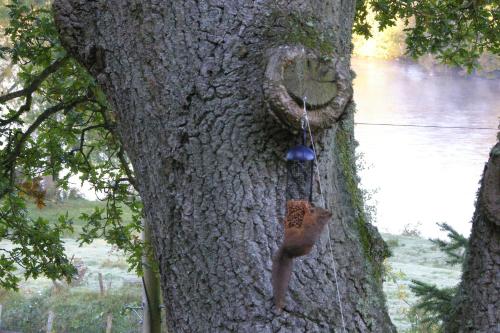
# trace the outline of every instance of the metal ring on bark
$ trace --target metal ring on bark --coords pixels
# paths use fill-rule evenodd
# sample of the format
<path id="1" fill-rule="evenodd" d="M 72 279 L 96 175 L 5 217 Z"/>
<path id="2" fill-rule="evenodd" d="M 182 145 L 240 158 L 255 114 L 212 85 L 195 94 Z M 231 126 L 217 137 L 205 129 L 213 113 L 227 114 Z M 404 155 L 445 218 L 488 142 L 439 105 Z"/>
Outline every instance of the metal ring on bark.
<path id="1" fill-rule="evenodd" d="M 309 121 L 312 128 L 317 129 L 329 128 L 340 118 L 352 96 L 351 76 L 348 66 L 343 62 L 338 60 L 324 59 L 311 50 L 306 49 L 301 46 L 281 46 L 270 51 L 265 75 L 264 92 L 271 113 L 277 120 L 285 125 L 294 129 L 300 129 L 304 98 L 306 97 Z"/>

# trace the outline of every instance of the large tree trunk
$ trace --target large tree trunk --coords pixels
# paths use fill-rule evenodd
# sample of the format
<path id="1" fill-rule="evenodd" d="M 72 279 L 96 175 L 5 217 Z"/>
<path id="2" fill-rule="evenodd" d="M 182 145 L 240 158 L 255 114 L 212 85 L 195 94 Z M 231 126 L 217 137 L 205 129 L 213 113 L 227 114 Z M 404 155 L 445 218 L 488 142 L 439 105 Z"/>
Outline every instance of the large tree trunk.
<path id="1" fill-rule="evenodd" d="M 114 110 L 118 132 L 134 167 L 147 220 L 152 227 L 169 327 L 172 332 L 325 332 L 342 332 L 342 326 L 333 271 L 333 259 L 337 265 L 339 291 L 348 332 L 390 332 L 395 331 L 387 314 L 382 288 L 381 265 L 386 249 L 377 232 L 365 221 L 355 173 L 350 64 L 351 32 L 355 8 L 355 0 L 232 1 L 78 0 L 55 0 L 54 4 L 56 19 L 64 46 L 98 79 Z M 320 95 L 316 111 L 311 111 L 311 122 L 315 128 L 320 171 L 326 204 L 334 213 L 328 236 L 324 235 L 312 253 L 296 263 L 283 314 L 274 309 L 271 288 L 271 262 L 283 235 L 282 219 L 284 214 L 286 173 L 284 155 L 287 148 L 296 143 L 299 106 L 279 87 L 280 67 L 296 55 L 327 64 L 328 70 L 312 71 L 322 77 L 336 76 L 337 98 L 327 92 L 323 101 Z M 315 197 L 319 204 L 324 205 L 315 182 Z M 288 49 L 277 48 L 285 44 L 302 46 Z M 327 247 L 329 237 L 334 251 Z"/>
<path id="2" fill-rule="evenodd" d="M 462 279 L 457 295 L 453 301 L 454 311 L 445 326 L 445 332 L 450 333 L 496 333 L 500 332 L 500 141 L 491 151 L 489 160 L 485 168 L 477 199 L 469 245 L 464 264 Z"/>

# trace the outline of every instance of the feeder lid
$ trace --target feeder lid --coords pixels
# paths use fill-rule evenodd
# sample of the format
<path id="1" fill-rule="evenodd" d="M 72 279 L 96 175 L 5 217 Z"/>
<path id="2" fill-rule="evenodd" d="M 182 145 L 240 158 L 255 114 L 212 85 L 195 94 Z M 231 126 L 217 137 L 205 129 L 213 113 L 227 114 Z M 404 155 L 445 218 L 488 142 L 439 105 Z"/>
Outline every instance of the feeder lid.
<path id="1" fill-rule="evenodd" d="M 298 145 L 296 146 L 291 148 L 287 151 L 286 158 L 288 160 L 307 161 L 311 161 L 315 159 L 315 154 L 313 150 L 303 145 Z"/>

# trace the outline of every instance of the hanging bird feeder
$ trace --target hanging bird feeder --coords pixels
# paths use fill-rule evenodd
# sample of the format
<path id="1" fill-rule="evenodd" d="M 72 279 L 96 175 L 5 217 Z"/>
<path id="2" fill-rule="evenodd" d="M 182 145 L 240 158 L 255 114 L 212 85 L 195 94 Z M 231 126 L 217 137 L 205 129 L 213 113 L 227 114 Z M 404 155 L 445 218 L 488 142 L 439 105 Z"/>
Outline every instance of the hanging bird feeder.
<path id="1" fill-rule="evenodd" d="M 284 240 L 273 259 L 272 274 L 273 293 L 276 306 L 279 310 L 283 309 L 286 291 L 291 275 L 293 258 L 308 254 L 321 235 L 322 229 L 333 215 L 326 209 L 317 207 L 313 208 L 313 178 L 316 170 L 318 193 L 323 202 L 324 207 L 327 208 L 327 202 L 322 190 L 321 179 L 317 162 L 316 149 L 311 127 L 317 130 L 331 127 L 344 113 L 352 96 L 351 74 L 348 63 L 342 59 L 324 58 L 301 46 L 283 46 L 270 51 L 264 85 L 264 91 L 269 110 L 276 120 L 294 132 L 301 129 L 301 144 L 290 148 L 286 154 L 286 213 L 284 221 Z M 334 259 L 332 263 L 343 330 L 346 331 Z M 310 146 L 306 143 L 309 134 Z M 330 251 L 333 258 L 333 251 L 330 243 Z M 330 242 L 330 232 L 328 228 L 329 242 Z M 307 108 L 311 109 L 309 114 Z"/>
<path id="2" fill-rule="evenodd" d="M 306 146 L 306 130 L 302 125 L 302 143 L 289 149 L 286 154 L 287 165 L 286 192 L 287 205 L 286 210 L 285 227 L 297 227 L 301 225 L 305 213 L 312 205 L 314 165 L 316 156 L 314 150 Z"/>

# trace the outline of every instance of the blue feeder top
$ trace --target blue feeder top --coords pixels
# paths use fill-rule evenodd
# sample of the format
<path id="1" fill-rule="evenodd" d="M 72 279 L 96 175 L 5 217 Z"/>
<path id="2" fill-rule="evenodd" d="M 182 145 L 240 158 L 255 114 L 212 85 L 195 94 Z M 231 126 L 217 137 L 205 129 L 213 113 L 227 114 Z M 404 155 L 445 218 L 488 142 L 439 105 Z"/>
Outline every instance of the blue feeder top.
<path id="1" fill-rule="evenodd" d="M 286 158 L 289 161 L 293 160 L 296 161 L 311 161 L 315 159 L 315 154 L 313 150 L 303 145 L 298 145 L 296 146 L 291 148 L 287 151 Z"/>

